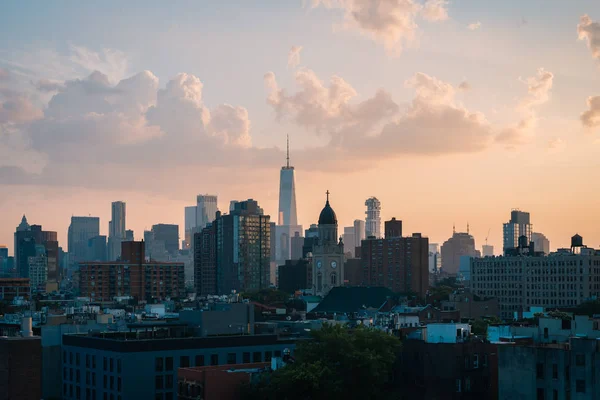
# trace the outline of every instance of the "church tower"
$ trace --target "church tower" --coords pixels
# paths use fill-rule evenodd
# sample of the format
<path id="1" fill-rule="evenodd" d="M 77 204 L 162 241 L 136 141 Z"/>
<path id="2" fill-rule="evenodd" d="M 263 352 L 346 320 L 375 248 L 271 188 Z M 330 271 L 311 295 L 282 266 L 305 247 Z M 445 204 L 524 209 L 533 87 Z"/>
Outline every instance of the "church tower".
<path id="1" fill-rule="evenodd" d="M 329 202 L 329 191 L 326 191 L 327 198 L 325 206 L 319 215 L 318 226 L 319 238 L 318 243 L 313 246 L 313 290 L 316 295 L 326 295 L 332 287 L 343 286 L 344 280 L 344 246 L 340 237 L 338 240 L 338 224 L 336 215 Z"/>

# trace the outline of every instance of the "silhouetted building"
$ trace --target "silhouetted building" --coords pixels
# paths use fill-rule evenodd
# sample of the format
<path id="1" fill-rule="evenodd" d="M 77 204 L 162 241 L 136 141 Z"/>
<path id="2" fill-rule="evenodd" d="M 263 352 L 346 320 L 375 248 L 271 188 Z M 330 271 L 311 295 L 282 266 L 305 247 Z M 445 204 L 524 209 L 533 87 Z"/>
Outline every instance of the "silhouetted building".
<path id="1" fill-rule="evenodd" d="M 154 237 L 154 241 L 163 242 L 165 249 L 169 254 L 174 255 L 178 254 L 179 246 L 179 226 L 174 224 L 156 224 L 152 226 L 152 230 Z"/>
<path id="2" fill-rule="evenodd" d="M 216 195 L 197 195 L 196 216 L 196 222 L 195 227 L 196 231 L 203 229 L 207 224 L 211 223 L 215 220 L 218 209 L 218 200 Z"/>
<path id="3" fill-rule="evenodd" d="M 194 270 L 195 286 L 197 294 L 202 296 L 218 294 L 217 282 L 216 259 L 216 234 L 215 225 L 211 223 L 204 228 L 199 232 L 194 234 Z"/>
<path id="4" fill-rule="evenodd" d="M 376 197 L 372 197 L 367 199 L 364 206 L 367 206 L 365 223 L 366 227 L 366 237 L 374 236 L 376 238 L 381 238 L 381 219 L 380 215 L 381 211 L 381 203 Z"/>
<path id="5" fill-rule="evenodd" d="M 99 230 L 99 226 L 100 222 L 98 217 L 81 217 L 73 216 L 68 231 L 68 245 L 69 263 L 76 266 L 78 262 L 89 260 L 88 246 L 89 240 L 100 235 Z"/>
<path id="6" fill-rule="evenodd" d="M 108 259 L 112 261 L 117 259 L 119 257 L 121 249 L 121 242 L 126 239 L 126 203 L 121 201 L 116 201 L 111 203 L 111 215 L 112 219 L 109 222 L 108 247 Z"/>
<path id="7" fill-rule="evenodd" d="M 285 264 L 278 267 L 279 271 L 278 275 L 279 277 L 279 290 L 289 293 L 293 293 L 297 290 L 304 290 L 311 287 L 312 283 L 312 267 L 309 261 L 304 259 L 299 259 L 297 260 L 287 260 Z"/>
<path id="8" fill-rule="evenodd" d="M 38 336 L 30 336 L 26 337 L 0 337 L 0 400 L 38 400 L 42 398 L 42 390 L 41 385 L 42 379 L 41 338 Z"/>
<path id="9" fill-rule="evenodd" d="M 120 261 L 133 264 L 141 264 L 145 262 L 145 241 L 123 241 L 121 244 L 121 252 Z"/>
<path id="10" fill-rule="evenodd" d="M 456 275 L 459 271 L 461 256 L 478 257 L 480 256 L 480 252 L 476 250 L 474 238 L 469 233 L 467 228 L 467 233 L 461 233 L 454 231 L 453 236 L 442 245 L 441 250 L 442 270 L 446 273 L 452 275 Z"/>
<path id="11" fill-rule="evenodd" d="M 125 236 L 125 240 L 128 241 L 134 241 L 134 231 L 132 230 L 126 230 Z"/>
<path id="12" fill-rule="evenodd" d="M 318 241 L 313 245 L 312 254 L 313 283 L 312 288 L 317 295 L 326 295 L 333 287 L 343 286 L 344 282 L 344 245 L 341 239 L 338 242 L 338 223 L 336 214 L 329 204 L 329 191 L 327 191 L 327 198 L 326 203 L 320 214 L 318 222 Z"/>
<path id="13" fill-rule="evenodd" d="M 314 245 L 318 242 L 318 228 L 317 224 L 311 224 L 309 229 L 306 229 L 305 232 L 304 242 L 302 251 L 303 255 L 303 258 L 306 258 L 309 253 L 313 254 L 312 253 Z"/>
<path id="14" fill-rule="evenodd" d="M 361 246 L 361 260 L 363 277 L 362 286 L 385 287 L 397 293 L 414 293 L 424 298 L 429 287 L 429 247 L 428 238 L 422 237 L 420 233 L 415 233 L 410 237 L 395 237 L 383 239 L 364 239 Z"/>
<path id="15" fill-rule="evenodd" d="M 271 246 L 270 217 L 264 213 L 255 200 L 250 199 L 245 201 L 234 203 L 234 209 L 228 214 L 218 216 L 215 221 L 216 239 L 217 243 L 216 256 L 217 285 L 219 294 L 226 294 L 234 290 L 241 291 L 250 290 L 257 290 L 269 287 L 270 281 L 270 258 Z"/>
<path id="16" fill-rule="evenodd" d="M 503 250 L 505 251 L 511 248 L 515 248 L 519 245 L 518 241 L 520 236 L 526 236 L 528 244 L 532 239 L 532 226 L 530 222 L 530 215 L 528 212 L 524 212 L 517 210 L 511 210 L 511 220 L 507 223 L 503 224 Z"/>
<path id="17" fill-rule="evenodd" d="M 388 239 L 394 238 L 398 238 L 402 237 L 402 221 L 398 219 L 397 221 L 395 217 L 390 220 L 391 221 L 386 221 L 385 224 L 385 238 Z"/>
<path id="18" fill-rule="evenodd" d="M 107 237 L 103 235 L 99 235 L 88 240 L 88 253 L 89 255 L 86 261 L 93 261 L 104 262 L 108 260 L 107 245 Z"/>
<path id="19" fill-rule="evenodd" d="M 363 274 L 362 263 L 361 258 L 350 258 L 345 261 L 345 266 L 344 271 L 345 277 L 344 286 L 361 286 L 363 283 Z"/>
<path id="20" fill-rule="evenodd" d="M 298 260 L 303 258 L 303 254 L 304 238 L 302 235 L 301 237 L 299 232 L 295 232 L 294 236 L 291 239 L 291 260 Z"/>

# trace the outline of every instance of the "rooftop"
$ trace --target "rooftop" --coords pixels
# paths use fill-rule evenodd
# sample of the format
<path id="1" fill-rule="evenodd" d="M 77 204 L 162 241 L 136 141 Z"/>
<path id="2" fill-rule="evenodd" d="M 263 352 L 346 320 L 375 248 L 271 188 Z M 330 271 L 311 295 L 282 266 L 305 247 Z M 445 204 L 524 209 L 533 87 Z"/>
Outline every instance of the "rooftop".
<path id="1" fill-rule="evenodd" d="M 379 310 L 386 302 L 389 298 L 394 296 L 393 292 L 387 288 L 383 287 L 334 287 L 317 307 L 311 312 L 316 313 L 353 313 L 367 309 L 374 309 Z"/>

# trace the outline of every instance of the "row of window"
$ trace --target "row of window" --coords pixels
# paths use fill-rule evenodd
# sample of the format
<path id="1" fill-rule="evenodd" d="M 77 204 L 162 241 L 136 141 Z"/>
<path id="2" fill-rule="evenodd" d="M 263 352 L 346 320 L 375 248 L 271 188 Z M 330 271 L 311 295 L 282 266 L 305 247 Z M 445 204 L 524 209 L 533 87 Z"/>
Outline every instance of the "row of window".
<path id="1" fill-rule="evenodd" d="M 155 357 L 155 372 L 166 372 L 174 370 L 174 361 L 173 357 Z M 241 363 L 254 363 L 263 362 L 263 353 L 259 351 L 260 352 L 243 352 Z M 270 351 L 264 351 L 264 362 L 270 362 L 273 356 L 276 357 L 281 357 L 281 352 L 279 349 L 274 352 Z M 180 356 L 179 363 L 179 368 L 183 368 L 190 367 L 190 356 Z M 205 366 L 205 355 L 196 355 L 194 358 L 194 366 Z M 237 353 L 227 353 L 227 364 L 238 364 Z M 210 365 L 214 366 L 219 365 L 219 354 L 211 354 L 210 359 Z"/>

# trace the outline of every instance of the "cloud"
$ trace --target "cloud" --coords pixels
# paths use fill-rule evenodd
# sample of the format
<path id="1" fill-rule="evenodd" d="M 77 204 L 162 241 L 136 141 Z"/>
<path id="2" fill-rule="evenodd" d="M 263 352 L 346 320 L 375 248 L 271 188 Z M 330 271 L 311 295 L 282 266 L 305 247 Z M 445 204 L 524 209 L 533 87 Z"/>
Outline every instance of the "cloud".
<path id="1" fill-rule="evenodd" d="M 43 112 L 38 108 L 37 108 L 25 94 L 13 91 L 13 90 L 0 87 L 0 124 L 11 123 L 20 123 L 32 121 L 41 118 Z"/>
<path id="2" fill-rule="evenodd" d="M 583 125 L 588 128 L 594 128 L 600 126 L 600 96 L 590 96 L 587 100 L 588 110 L 587 110 L 581 114 L 580 118 Z"/>
<path id="3" fill-rule="evenodd" d="M 447 6 L 450 1 L 444 0 L 427 0 L 421 12 L 422 17 L 426 20 L 431 21 L 443 21 L 448 19 L 448 13 Z"/>
<path id="4" fill-rule="evenodd" d="M 296 72 L 296 82 L 300 89 L 297 93 L 288 94 L 277 85 L 274 74 L 268 73 L 265 80 L 270 91 L 267 101 L 273 108 L 279 120 L 287 119 L 304 128 L 329 135 L 330 140 L 326 147 L 332 154 L 349 158 L 354 162 L 394 157 L 400 154 L 430 155 L 473 152 L 483 150 L 491 141 L 493 129 L 482 114 L 470 111 L 455 103 L 456 87 L 423 73 L 418 73 L 406 82 L 407 87 L 414 90 L 415 96 L 404 112 L 387 91 L 380 90 L 370 97 L 360 102 L 354 101 L 358 95 L 355 89 L 339 76 L 333 76 L 327 86 L 311 71 L 306 69 Z"/>
<path id="5" fill-rule="evenodd" d="M 565 143 L 563 139 L 557 137 L 553 137 L 548 141 L 547 146 L 547 150 L 552 153 L 556 153 L 561 151 L 565 148 Z"/>
<path id="6" fill-rule="evenodd" d="M 480 29 L 482 25 L 481 22 L 474 22 L 476 23 L 471 23 L 466 27 L 470 30 L 474 31 Z"/>
<path id="7" fill-rule="evenodd" d="M 468 91 L 472 88 L 469 82 L 465 81 L 464 81 L 459 84 L 458 89 L 462 91 Z"/>
<path id="8" fill-rule="evenodd" d="M 110 49 L 103 49 L 99 52 L 93 51 L 83 46 L 70 45 L 70 49 L 72 53 L 70 59 L 73 63 L 88 71 L 102 71 L 112 81 L 118 81 L 124 78 L 127 73 L 128 67 L 128 59 L 125 53 L 118 50 Z"/>
<path id="9" fill-rule="evenodd" d="M 303 46 L 292 46 L 289 52 L 288 57 L 288 67 L 292 67 L 293 68 L 297 67 L 300 63 L 300 53 L 303 48 Z"/>
<path id="10" fill-rule="evenodd" d="M 600 23 L 596 22 L 593 22 L 588 14 L 581 16 L 577 29 L 579 40 L 584 40 L 587 42 L 588 46 L 592 53 L 592 57 L 596 59 L 600 59 Z"/>
<path id="11" fill-rule="evenodd" d="M 9 76 L 9 74 L 8 70 L 1 68 L 0 69 L 0 81 L 4 80 L 8 80 Z"/>
<path id="12" fill-rule="evenodd" d="M 36 88 L 38 91 L 43 92 L 57 92 L 63 89 L 64 89 L 64 83 L 56 80 L 44 79 L 42 79 L 34 83 L 33 81 L 32 83 Z"/>
<path id="13" fill-rule="evenodd" d="M 7 168 L 13 171 L 21 171 L 27 174 L 38 174 L 42 172 L 47 163 L 47 158 L 45 154 L 31 149 L 24 136 L 16 129 L 10 126 L 0 124 L 0 169 Z"/>
<path id="14" fill-rule="evenodd" d="M 323 6 L 327 8 L 336 8 L 345 10 L 344 27 L 348 29 L 355 30 L 382 43 L 388 52 L 395 55 L 399 55 L 406 46 L 414 45 L 418 30 L 417 19 L 421 18 L 432 21 L 441 21 L 448 18 L 446 6 L 448 2 L 444 0 L 429 0 L 422 4 L 415 0 L 312 0 L 312 8 Z"/>
<path id="15" fill-rule="evenodd" d="M 543 68 L 539 68 L 536 76 L 525 79 L 520 79 L 521 82 L 527 85 L 528 90 L 526 95 L 520 100 L 517 106 L 517 112 L 521 114 L 521 119 L 514 125 L 504 129 L 500 133 L 496 138 L 497 142 L 503 144 L 508 148 L 511 148 L 531 142 L 537 126 L 538 118 L 536 112 L 536 108 L 548 102 L 550 98 L 550 92 L 553 85 L 554 75 Z"/>

